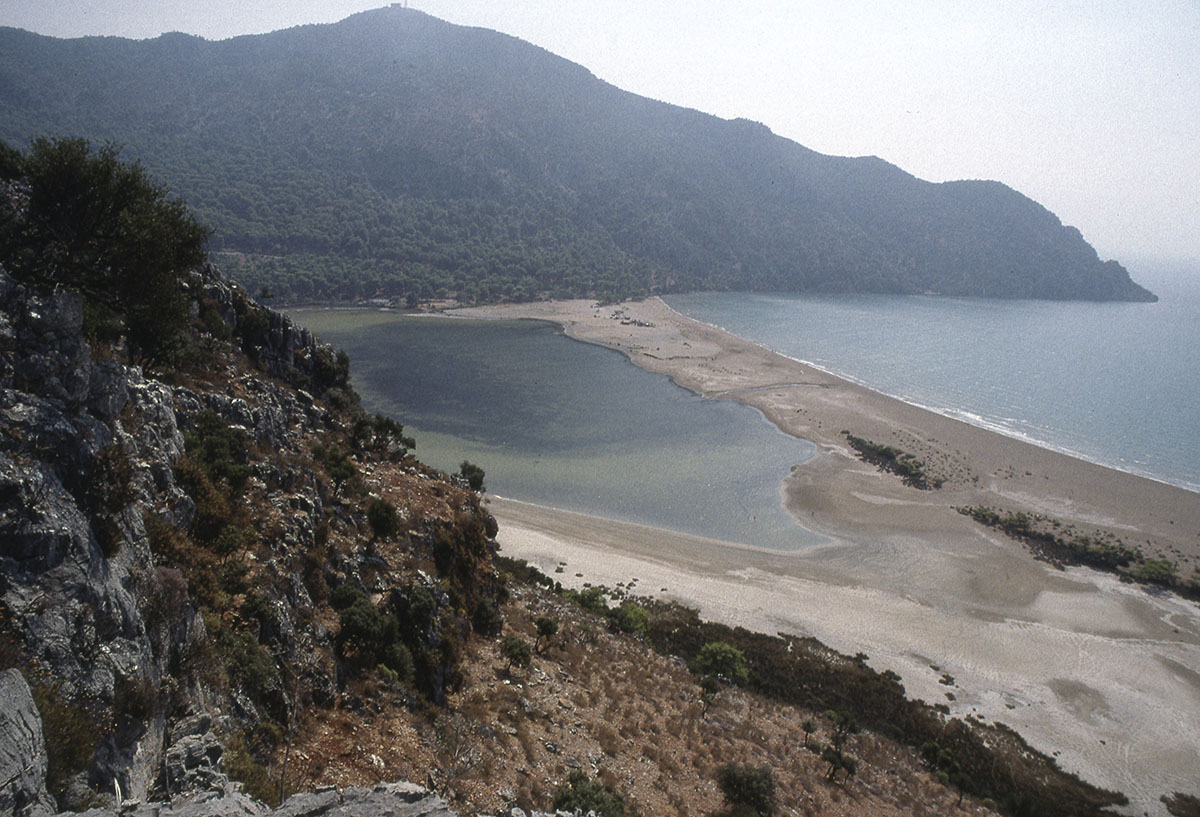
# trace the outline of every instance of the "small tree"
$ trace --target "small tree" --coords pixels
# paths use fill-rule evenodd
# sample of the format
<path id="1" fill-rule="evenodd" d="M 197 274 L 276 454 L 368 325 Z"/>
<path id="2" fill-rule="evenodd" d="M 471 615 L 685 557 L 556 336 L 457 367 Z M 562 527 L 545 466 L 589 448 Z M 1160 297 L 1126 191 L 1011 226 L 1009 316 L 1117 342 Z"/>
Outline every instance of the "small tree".
<path id="1" fill-rule="evenodd" d="M 702 675 L 710 675 L 734 685 L 744 685 L 748 679 L 749 671 L 744 654 L 737 648 L 723 641 L 707 642 L 700 651 L 694 663 L 695 670 Z"/>
<path id="2" fill-rule="evenodd" d="M 471 489 L 480 492 L 484 491 L 484 480 L 485 472 L 481 467 L 471 463 L 467 460 L 463 460 L 460 465 L 459 475 L 466 481 Z"/>
<path id="3" fill-rule="evenodd" d="M 532 658 L 532 650 L 528 642 L 523 638 L 514 634 L 508 634 L 502 639 L 500 647 L 501 656 L 507 661 L 506 671 L 510 673 L 514 665 L 523 668 L 530 666 Z"/>
<path id="4" fill-rule="evenodd" d="M 703 718 L 710 707 L 714 704 L 721 690 L 721 684 L 714 676 L 706 675 L 700 678 L 699 684 L 701 692 L 702 714 Z"/>
<path id="5" fill-rule="evenodd" d="M 626 633 L 645 635 L 649 628 L 649 612 L 635 602 L 626 600 L 610 614 L 612 621 L 619 630 Z"/>
<path id="6" fill-rule="evenodd" d="M 809 745 L 809 736 L 817 729 L 815 722 L 811 719 L 807 719 L 801 723 L 801 728 L 805 734 L 803 747 L 807 749 Z"/>
<path id="7" fill-rule="evenodd" d="M 544 643 L 548 646 L 549 640 L 559 632 L 559 625 L 558 620 L 550 617 L 542 616 L 536 618 L 534 622 L 537 632 L 537 636 L 534 647 L 536 653 L 541 654 Z"/>
<path id="8" fill-rule="evenodd" d="M 61 285 L 82 292 L 85 303 L 85 322 L 97 330 L 124 332 L 135 355 L 160 363 L 180 350 L 189 317 L 180 276 L 204 262 L 208 232 L 181 202 L 150 179 L 140 165 L 119 160 L 119 149 L 110 143 L 95 148 L 85 139 L 34 139 L 27 155 L 17 161 L 7 149 L 3 174 L 23 177 L 30 187 L 25 210 L 0 219 L 0 262 L 17 278 L 43 286 Z"/>
<path id="9" fill-rule="evenodd" d="M 400 529 L 400 520 L 395 506 L 386 500 L 378 497 L 369 502 L 367 514 L 368 520 L 373 532 L 373 536 L 377 539 L 387 539 L 393 537 Z"/>
<path id="10" fill-rule="evenodd" d="M 755 767 L 730 763 L 719 767 L 717 781 L 730 809 L 748 808 L 760 815 L 771 815 L 776 808 L 775 785 L 771 768 L 766 765 Z"/>

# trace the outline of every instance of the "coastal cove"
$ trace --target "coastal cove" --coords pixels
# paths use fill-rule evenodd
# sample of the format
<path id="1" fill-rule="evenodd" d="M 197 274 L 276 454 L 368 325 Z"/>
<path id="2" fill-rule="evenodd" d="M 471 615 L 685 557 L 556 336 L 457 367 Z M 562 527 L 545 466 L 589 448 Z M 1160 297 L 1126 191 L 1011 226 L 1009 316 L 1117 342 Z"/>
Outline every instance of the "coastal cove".
<path id="1" fill-rule="evenodd" d="M 810 634 L 846 653 L 866 652 L 873 667 L 899 672 L 910 695 L 950 706 L 951 714 L 1004 722 L 1088 781 L 1127 793 L 1135 811 L 1165 815 L 1161 794 L 1189 790 L 1200 775 L 1193 736 L 1200 732 L 1200 613 L 1195 604 L 1080 567 L 1061 571 L 1036 560 L 1018 544 L 956 512 L 960 505 L 982 504 L 1046 514 L 1085 530 L 1114 530 L 1176 560 L 1188 574 L 1200 555 L 1200 506 L 1193 492 L 1091 464 L 897 401 L 677 314 L 658 299 L 601 310 L 586 302 L 539 303 L 461 310 L 472 317 L 534 317 L 556 321 L 575 337 L 620 350 L 641 368 L 663 373 L 700 395 L 752 404 L 780 428 L 816 444 L 819 453 L 794 471 L 786 485 L 788 507 L 807 526 L 830 537 L 832 544 L 785 555 L 505 501 L 493 501 L 505 554 L 528 559 L 548 572 L 565 560 L 564 584 L 639 582 L 639 588 L 693 605 L 706 617 L 763 631 Z M 845 429 L 871 440 L 897 445 L 940 469 L 948 481 L 939 491 L 918 491 L 858 460 L 840 432 Z"/>
<path id="2" fill-rule="evenodd" d="M 1193 748 L 1200 725 L 1200 620 L 1195 605 L 1084 569 L 1058 571 L 1032 558 L 1021 546 L 957 513 L 957 505 L 980 503 L 1039 512 L 1091 529 L 1111 529 L 1177 556 L 1186 572 L 1196 563 L 1200 516 L 1195 494 L 1041 449 L 886 397 L 682 316 L 655 300 L 600 309 L 587 302 L 534 303 L 463 311 L 473 317 L 542 319 L 559 323 L 573 337 L 619 350 L 640 367 L 663 374 L 716 404 L 733 400 L 753 405 L 781 429 L 815 444 L 817 451 L 786 479 L 786 505 L 808 527 L 827 537 L 827 544 L 786 553 L 609 519 L 604 513 L 579 514 L 508 500 L 492 499 L 504 554 L 528 559 L 550 574 L 564 561 L 563 585 L 638 583 L 639 591 L 681 600 L 708 617 L 758 630 L 812 635 L 846 653 L 866 652 L 873 667 L 899 672 L 910 695 L 950 706 L 952 714 L 1001 721 L 1092 783 L 1126 792 L 1139 812 L 1164 813 L 1159 795 L 1188 789 L 1200 774 Z M 841 430 L 912 452 L 937 467 L 947 480 L 940 491 L 918 491 L 856 459 Z M 370 379 L 352 352 L 355 383 L 371 401 Z"/>

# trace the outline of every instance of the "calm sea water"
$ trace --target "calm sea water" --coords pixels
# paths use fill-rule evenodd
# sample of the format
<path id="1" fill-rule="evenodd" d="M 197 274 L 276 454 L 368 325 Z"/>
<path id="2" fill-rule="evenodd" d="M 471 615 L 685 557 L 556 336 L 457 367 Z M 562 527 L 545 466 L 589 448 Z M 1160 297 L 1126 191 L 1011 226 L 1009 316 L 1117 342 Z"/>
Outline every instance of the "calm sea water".
<path id="1" fill-rule="evenodd" d="M 530 321 L 487 321 L 399 316 L 391 313 L 335 310 L 294 310 L 293 318 L 351 355 L 353 382 L 368 409 L 398 418 L 416 438 L 419 458 L 435 467 L 454 472 L 464 458 L 484 468 L 488 491 L 526 501 L 742 543 L 789 549 L 823 540 L 798 526 L 781 506 L 781 485 L 790 468 L 813 455 L 812 445 L 781 433 L 755 410 L 730 401 L 705 400 L 673 384 L 668 378 L 638 369 L 617 352 L 571 340 L 549 323 Z"/>
<path id="2" fill-rule="evenodd" d="M 909 296 L 813 296 L 708 293 L 667 297 L 667 303 L 684 314 L 914 404 L 1099 463 L 1200 491 L 1200 265 L 1156 265 L 1135 271 L 1135 278 L 1161 296 L 1157 304 L 1015 301 Z"/>

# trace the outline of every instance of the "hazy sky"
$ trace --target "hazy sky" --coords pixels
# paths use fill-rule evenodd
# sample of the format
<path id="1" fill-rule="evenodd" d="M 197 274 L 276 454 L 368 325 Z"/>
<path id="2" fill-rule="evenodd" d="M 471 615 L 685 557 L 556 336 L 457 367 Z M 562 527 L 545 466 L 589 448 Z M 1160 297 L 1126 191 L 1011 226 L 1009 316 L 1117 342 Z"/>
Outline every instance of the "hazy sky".
<path id="1" fill-rule="evenodd" d="M 747 117 L 820 152 L 841 155 L 877 155 L 922 178 L 936 181 L 965 178 L 998 179 L 1033 197 L 1082 231 L 1103 257 L 1127 261 L 1150 255 L 1200 259 L 1200 0 L 744 0 L 740 3 L 687 0 L 411 0 L 411 6 L 456 23 L 482 26 L 515 35 L 588 67 L 594 74 L 626 90 L 726 117 Z M 383 4 L 377 0 L 0 0 L 0 23 L 65 38 L 99 33 L 141 38 L 176 29 L 214 39 L 314 22 L 328 22 Z"/>

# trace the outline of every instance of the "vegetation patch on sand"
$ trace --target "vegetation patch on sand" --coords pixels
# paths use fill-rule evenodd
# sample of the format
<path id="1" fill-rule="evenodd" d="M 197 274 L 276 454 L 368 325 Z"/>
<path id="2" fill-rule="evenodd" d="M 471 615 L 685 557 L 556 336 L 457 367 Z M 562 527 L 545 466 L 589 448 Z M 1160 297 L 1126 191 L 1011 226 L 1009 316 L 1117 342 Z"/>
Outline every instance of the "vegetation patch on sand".
<path id="1" fill-rule="evenodd" d="M 987 526 L 998 529 L 1010 537 L 1026 545 L 1035 556 L 1059 567 L 1081 565 L 1115 573 L 1125 580 L 1168 588 L 1188 598 L 1200 600 L 1200 569 L 1188 580 L 1179 575 L 1176 563 L 1166 558 L 1147 558 L 1139 546 L 1130 547 L 1120 538 L 1110 532 L 1088 535 L 1077 533 L 1073 527 L 1039 514 L 1006 513 L 981 505 L 958 508 L 960 512 Z"/>
<path id="2" fill-rule="evenodd" d="M 942 479 L 931 479 L 927 473 L 924 461 L 909 453 L 897 448 L 876 443 L 856 436 L 847 431 L 841 432 L 863 461 L 876 465 L 881 470 L 898 475 L 907 485 L 922 490 L 936 489 L 941 487 Z"/>

